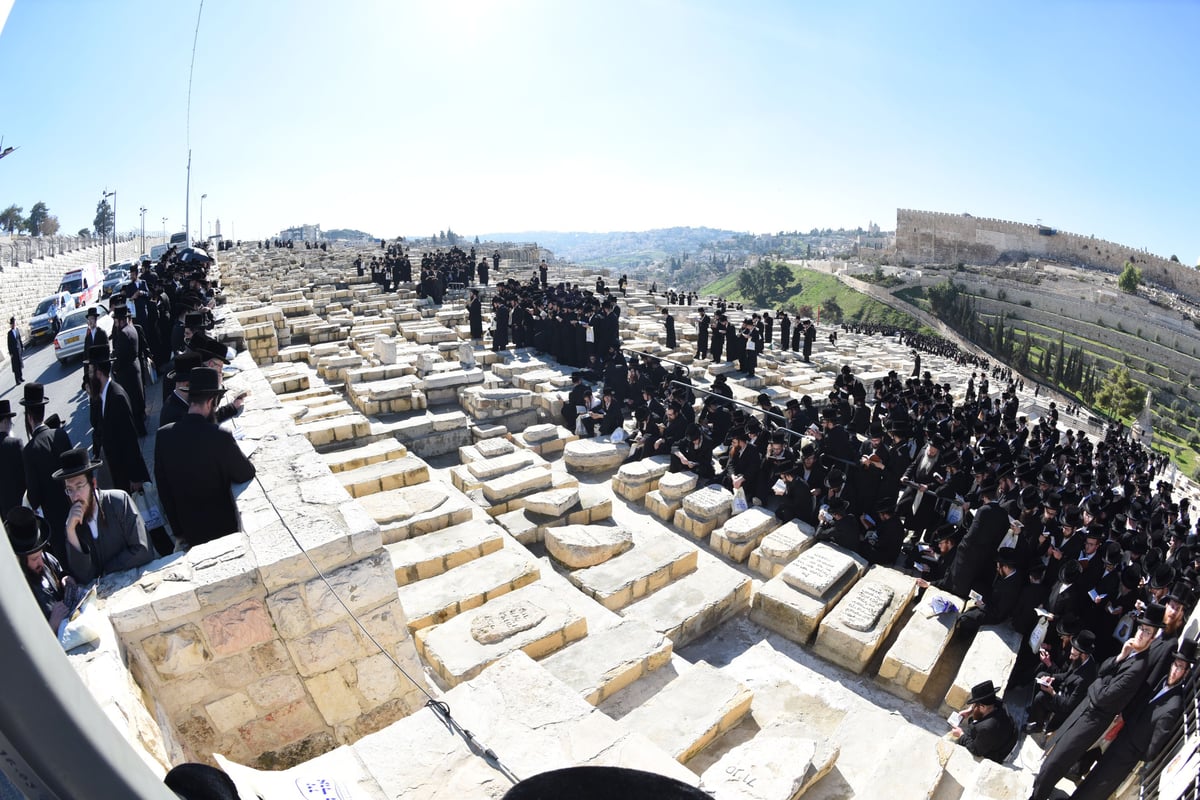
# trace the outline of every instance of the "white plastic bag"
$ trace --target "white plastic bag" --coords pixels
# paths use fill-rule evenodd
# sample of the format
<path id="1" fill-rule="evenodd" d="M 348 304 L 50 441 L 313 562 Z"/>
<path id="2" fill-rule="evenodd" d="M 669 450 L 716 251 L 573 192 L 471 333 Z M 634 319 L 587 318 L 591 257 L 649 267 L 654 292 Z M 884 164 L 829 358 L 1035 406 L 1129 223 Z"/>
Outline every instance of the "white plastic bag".
<path id="1" fill-rule="evenodd" d="M 157 492 L 150 483 L 144 483 L 142 491 L 133 493 L 132 497 L 144 524 L 145 529 L 149 531 L 165 525 L 165 521 L 159 507 Z"/>
<path id="2" fill-rule="evenodd" d="M 610 436 L 610 442 L 616 444 L 623 443 L 626 439 L 627 434 L 623 428 L 616 428 Z"/>
<path id="3" fill-rule="evenodd" d="M 732 510 L 734 514 L 745 512 L 749 507 L 743 487 L 738 487 L 733 491 Z"/>
<path id="4" fill-rule="evenodd" d="M 76 613 L 60 624 L 58 632 L 58 639 L 65 652 L 69 651 L 99 639 L 101 635 L 101 614 L 96 608 L 94 599 L 86 599 Z"/>

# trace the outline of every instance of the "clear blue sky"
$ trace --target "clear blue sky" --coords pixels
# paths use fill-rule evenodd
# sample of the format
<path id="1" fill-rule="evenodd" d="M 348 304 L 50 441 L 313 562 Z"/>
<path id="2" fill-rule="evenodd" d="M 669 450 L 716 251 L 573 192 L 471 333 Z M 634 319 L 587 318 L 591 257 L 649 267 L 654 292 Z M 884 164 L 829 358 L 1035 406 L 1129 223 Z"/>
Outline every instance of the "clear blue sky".
<path id="1" fill-rule="evenodd" d="M 381 236 L 533 230 L 635 230 L 674 225 L 705 225 L 751 231 L 894 224 L 897 206 L 1044 223 L 1195 262 L 1200 255 L 1197 143 L 1200 139 L 1200 2 L 1073 2 L 579 2 L 208 0 L 203 7 L 192 92 L 192 227 L 197 228 L 199 195 L 206 192 L 205 225 L 220 216 L 224 235 L 251 239 L 303 222 L 360 228 Z M 135 227 L 139 205 L 148 206 L 147 229 L 183 228 L 188 72 L 197 1 L 16 0 L 0 39 L 0 74 L 8 75 L 0 131 L 19 151 L 0 162 L 0 207 L 45 200 L 68 232 L 90 225 L 103 188 L 118 189 L 119 227 Z"/>

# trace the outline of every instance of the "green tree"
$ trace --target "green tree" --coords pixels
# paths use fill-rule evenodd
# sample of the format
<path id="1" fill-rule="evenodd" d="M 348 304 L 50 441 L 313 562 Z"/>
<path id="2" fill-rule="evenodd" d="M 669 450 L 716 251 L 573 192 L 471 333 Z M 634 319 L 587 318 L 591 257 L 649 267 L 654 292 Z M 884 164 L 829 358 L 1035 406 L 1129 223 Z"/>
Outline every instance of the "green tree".
<path id="1" fill-rule="evenodd" d="M 48 215 L 39 223 L 39 234 L 45 236 L 52 236 L 58 233 L 60 226 L 59 220 L 56 215 Z"/>
<path id="2" fill-rule="evenodd" d="M 87 228 L 81 228 L 76 235 L 82 238 L 91 238 L 91 231 Z"/>
<path id="3" fill-rule="evenodd" d="M 843 317 L 843 310 L 835 297 L 831 296 L 821 302 L 820 307 L 823 322 L 827 324 L 836 323 L 840 322 Z"/>
<path id="4" fill-rule="evenodd" d="M 12 204 L 0 214 L 0 227 L 10 235 L 17 231 L 22 230 L 25 226 L 25 221 L 22 215 L 23 208 Z"/>
<path id="5" fill-rule="evenodd" d="M 98 237 L 107 237 L 112 233 L 114 226 L 114 218 L 111 206 L 106 199 L 101 199 L 97 205 L 96 215 L 93 224 L 93 229 Z"/>
<path id="6" fill-rule="evenodd" d="M 42 201 L 38 201 L 33 206 L 26 221 L 26 228 L 32 236 L 41 235 L 41 228 L 44 221 L 50 216 L 48 206 Z"/>
<path id="7" fill-rule="evenodd" d="M 1172 254 L 1169 259 L 1171 262 L 1176 263 L 1180 263 L 1179 260 L 1178 256 L 1174 254 Z"/>
<path id="8" fill-rule="evenodd" d="M 1126 293 L 1135 294 L 1142 281 L 1142 271 L 1130 262 L 1126 262 L 1118 280 L 1119 288 Z"/>
<path id="9" fill-rule="evenodd" d="M 1131 380 L 1128 371 L 1123 367 L 1113 367 L 1095 394 L 1095 405 L 1117 417 L 1128 417 L 1136 415 L 1144 406 L 1147 388 Z"/>
<path id="10" fill-rule="evenodd" d="M 799 284 L 793 285 L 794 276 L 789 266 L 783 263 L 772 263 L 763 258 L 756 266 L 742 269 L 738 274 L 738 290 L 742 295 L 759 307 L 766 307 L 788 295 L 800 291 Z"/>

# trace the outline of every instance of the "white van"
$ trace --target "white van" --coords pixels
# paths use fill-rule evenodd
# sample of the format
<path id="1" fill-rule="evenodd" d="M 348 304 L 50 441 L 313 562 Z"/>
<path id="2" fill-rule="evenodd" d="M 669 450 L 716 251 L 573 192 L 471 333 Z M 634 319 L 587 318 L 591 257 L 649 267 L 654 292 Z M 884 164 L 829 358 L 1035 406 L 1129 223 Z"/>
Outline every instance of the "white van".
<path id="1" fill-rule="evenodd" d="M 59 292 L 70 292 L 75 299 L 77 307 L 84 307 L 100 300 L 104 276 L 98 263 L 90 262 L 79 266 L 63 274 L 60 286 Z"/>

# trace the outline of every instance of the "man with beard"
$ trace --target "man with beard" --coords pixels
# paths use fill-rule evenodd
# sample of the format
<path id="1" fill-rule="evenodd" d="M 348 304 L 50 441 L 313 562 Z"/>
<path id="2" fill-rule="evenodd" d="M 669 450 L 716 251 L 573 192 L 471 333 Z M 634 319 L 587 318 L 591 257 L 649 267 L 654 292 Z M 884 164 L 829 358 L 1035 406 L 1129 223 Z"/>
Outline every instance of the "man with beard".
<path id="1" fill-rule="evenodd" d="M 919 534 L 931 527 L 935 522 L 936 497 L 930 496 L 942 482 L 938 464 L 942 440 L 937 437 L 932 437 L 924 451 L 908 468 L 901 479 L 901 483 L 904 487 L 897 502 L 898 513 L 904 518 L 907 528 Z"/>
<path id="2" fill-rule="evenodd" d="M 670 471 L 675 472 L 690 470 L 702 479 L 711 480 L 716 476 L 713 465 L 713 442 L 705 436 L 699 425 L 693 423 L 689 425 L 685 436 L 678 444 L 678 452 L 672 453 Z"/>
<path id="3" fill-rule="evenodd" d="M 1047 800 L 1055 786 L 1106 730 L 1118 715 L 1123 713 L 1146 679 L 1149 665 L 1145 654 L 1161 627 L 1164 608 L 1153 603 L 1138 622 L 1134 634 L 1124 644 L 1120 653 L 1104 662 L 1100 667 L 1096 678 L 1088 688 L 1087 694 L 1054 737 L 1033 783 L 1031 800 Z"/>
<path id="4" fill-rule="evenodd" d="M 101 576 L 143 565 L 152 560 L 153 556 L 143 523 L 130 496 L 122 490 L 98 490 L 93 473 L 103 463 L 89 458 L 86 448 L 76 448 L 62 454 L 60 469 L 51 476 L 62 483 L 67 497 L 72 503 L 65 525 L 65 536 L 67 543 L 67 569 L 76 581 L 85 584 Z"/>
<path id="5" fill-rule="evenodd" d="M 55 633 L 71 612 L 64 603 L 65 592 L 71 580 L 56 557 L 46 551 L 49 541 L 45 522 L 30 509 L 19 505 L 4 521 L 10 545 L 20 564 L 21 570 L 38 606 Z"/>
<path id="6" fill-rule="evenodd" d="M 1063 671 L 1041 673 L 1036 682 L 1037 690 L 1028 710 L 1025 732 L 1031 734 L 1055 731 L 1086 695 L 1087 689 L 1096 676 L 1099 665 L 1093 656 L 1095 638 L 1091 631 L 1083 629 L 1071 639 L 1068 665 Z"/>

